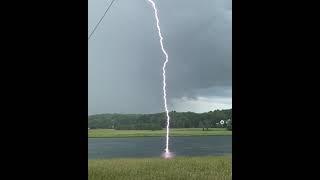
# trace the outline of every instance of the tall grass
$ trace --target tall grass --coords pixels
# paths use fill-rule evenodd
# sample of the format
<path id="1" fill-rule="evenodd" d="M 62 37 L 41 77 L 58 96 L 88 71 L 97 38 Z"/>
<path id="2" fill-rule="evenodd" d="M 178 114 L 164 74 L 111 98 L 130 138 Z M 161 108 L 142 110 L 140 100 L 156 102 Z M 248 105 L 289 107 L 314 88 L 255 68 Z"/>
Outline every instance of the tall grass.
<path id="1" fill-rule="evenodd" d="M 88 171 L 89 175 L 89 180 L 190 180 L 231 180 L 231 156 L 209 156 L 207 157 L 178 157 L 167 160 L 159 158 L 125 159 L 117 159 L 95 160 L 89 160 L 89 167 Z"/>

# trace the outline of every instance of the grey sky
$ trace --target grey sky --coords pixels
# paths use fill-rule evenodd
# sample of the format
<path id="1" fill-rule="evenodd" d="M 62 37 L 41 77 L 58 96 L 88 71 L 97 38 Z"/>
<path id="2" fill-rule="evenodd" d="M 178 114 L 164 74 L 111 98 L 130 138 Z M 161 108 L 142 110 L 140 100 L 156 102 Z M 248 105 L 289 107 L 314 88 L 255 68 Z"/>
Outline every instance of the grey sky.
<path id="1" fill-rule="evenodd" d="M 167 68 L 167 84 L 168 98 L 170 110 L 203 112 L 220 108 L 231 108 L 232 84 L 232 37 L 231 33 L 232 23 L 232 13 L 231 0 L 154 0 L 158 8 L 161 29 L 165 48 L 169 56 L 169 60 Z M 153 10 L 146 0 L 116 0 L 97 30 L 88 42 L 89 49 L 88 65 L 89 77 L 89 114 L 104 113 L 146 113 L 163 112 L 162 85 L 162 66 L 164 59 L 159 43 L 159 39 L 156 29 Z M 112 0 L 89 0 L 89 13 L 88 32 L 90 32 L 104 12 L 105 8 Z"/>

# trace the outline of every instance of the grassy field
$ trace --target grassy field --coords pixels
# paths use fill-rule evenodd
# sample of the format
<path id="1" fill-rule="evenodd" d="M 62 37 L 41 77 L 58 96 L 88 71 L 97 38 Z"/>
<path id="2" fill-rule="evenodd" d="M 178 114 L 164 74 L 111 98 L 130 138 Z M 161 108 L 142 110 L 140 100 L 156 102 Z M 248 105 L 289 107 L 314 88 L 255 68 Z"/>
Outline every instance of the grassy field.
<path id="1" fill-rule="evenodd" d="M 91 129 L 89 130 L 88 131 L 88 136 L 89 138 L 110 137 L 150 137 L 161 136 L 165 136 L 166 132 L 165 130 L 154 130 L 156 131 L 148 130 L 124 130 L 104 129 Z M 223 128 L 211 128 L 207 131 L 202 131 L 202 128 L 178 128 L 176 129 L 170 129 L 170 136 L 204 136 L 225 135 L 232 135 L 232 131 L 229 131 Z"/>
<path id="2" fill-rule="evenodd" d="M 207 157 L 178 157 L 167 160 L 159 158 L 126 159 L 117 159 L 95 160 L 89 160 L 89 165 L 88 174 L 89 180 L 159 180 L 184 180 L 188 179 L 215 180 L 231 180 L 231 156 L 209 156 Z"/>

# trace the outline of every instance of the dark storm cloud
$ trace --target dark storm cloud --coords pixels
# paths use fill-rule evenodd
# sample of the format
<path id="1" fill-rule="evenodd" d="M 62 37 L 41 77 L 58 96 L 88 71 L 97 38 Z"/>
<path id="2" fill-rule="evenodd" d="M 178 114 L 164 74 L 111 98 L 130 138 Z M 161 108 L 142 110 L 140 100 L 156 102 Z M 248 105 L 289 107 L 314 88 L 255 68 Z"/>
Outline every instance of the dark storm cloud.
<path id="1" fill-rule="evenodd" d="M 155 22 L 152 9 L 146 0 L 122 0 L 116 1 L 95 33 L 89 41 L 89 114 L 108 112 L 139 113 L 143 112 L 147 113 L 163 111 L 162 88 L 162 65 L 164 57 L 160 49 L 159 38 L 155 28 Z M 156 1 L 159 11 L 160 24 L 164 40 L 164 45 L 169 55 L 169 61 L 167 69 L 168 99 L 185 97 L 194 98 L 201 96 L 216 96 L 231 97 L 232 74 L 231 53 L 231 1 L 217 0 L 203 0 L 199 1 L 189 0 L 161 0 Z M 107 3 L 103 0 L 89 0 L 89 32 L 103 13 Z"/>

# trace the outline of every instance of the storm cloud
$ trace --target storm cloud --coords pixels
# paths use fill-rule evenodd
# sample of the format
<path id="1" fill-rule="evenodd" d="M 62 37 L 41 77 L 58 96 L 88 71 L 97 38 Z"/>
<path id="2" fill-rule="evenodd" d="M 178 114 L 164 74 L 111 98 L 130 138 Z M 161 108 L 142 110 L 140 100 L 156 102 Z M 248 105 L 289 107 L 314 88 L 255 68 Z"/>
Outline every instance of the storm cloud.
<path id="1" fill-rule="evenodd" d="M 162 67 L 164 56 L 161 51 L 152 9 L 146 0 L 116 0 L 97 30 L 88 42 L 89 55 L 88 60 L 89 82 L 89 114 L 104 113 L 150 113 L 163 111 L 162 86 Z M 169 105 L 171 110 L 185 111 L 190 110 L 195 106 L 196 112 L 207 111 L 212 102 L 212 108 L 220 108 L 231 107 L 232 83 L 232 13 L 231 0 L 203 0 L 199 1 L 189 0 L 157 0 L 157 4 L 164 45 L 169 57 L 167 69 L 167 85 Z M 89 0 L 89 14 L 88 31 L 91 32 L 93 27 L 102 15 L 109 2 L 104 0 Z"/>

